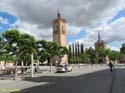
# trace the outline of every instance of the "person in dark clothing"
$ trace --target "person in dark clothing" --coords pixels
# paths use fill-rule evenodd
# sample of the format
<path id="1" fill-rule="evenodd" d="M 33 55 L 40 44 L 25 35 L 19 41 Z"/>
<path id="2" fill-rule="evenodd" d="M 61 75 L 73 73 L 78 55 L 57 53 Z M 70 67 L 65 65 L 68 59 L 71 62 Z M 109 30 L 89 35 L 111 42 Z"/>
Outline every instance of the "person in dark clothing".
<path id="1" fill-rule="evenodd" d="M 91 65 L 95 64 L 94 63 L 94 59 L 92 57 L 91 61 Z"/>
<path id="2" fill-rule="evenodd" d="M 114 67 L 111 61 L 110 61 L 108 65 L 109 65 L 110 69 L 110 72 L 113 72 L 113 69 Z"/>

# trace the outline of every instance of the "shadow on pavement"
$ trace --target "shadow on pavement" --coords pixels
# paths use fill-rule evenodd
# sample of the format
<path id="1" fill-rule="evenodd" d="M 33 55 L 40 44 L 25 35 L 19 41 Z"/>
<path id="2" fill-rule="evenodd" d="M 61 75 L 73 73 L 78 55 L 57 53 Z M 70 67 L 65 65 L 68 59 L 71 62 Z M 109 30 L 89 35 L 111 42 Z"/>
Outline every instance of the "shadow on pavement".
<path id="1" fill-rule="evenodd" d="M 63 76 L 48 76 L 36 77 L 32 78 L 28 77 L 24 78 L 24 81 L 35 82 L 39 83 L 43 82 L 47 82 L 49 83 L 38 86 L 27 88 L 20 91 L 22 92 L 12 92 L 15 93 L 109 93 L 110 88 L 112 80 L 113 72 L 111 72 L 107 69 L 108 70 L 104 70 L 91 73 L 82 75 L 80 76 L 71 76 L 73 77 L 69 76 L 70 77 L 65 76 L 61 77 Z"/>

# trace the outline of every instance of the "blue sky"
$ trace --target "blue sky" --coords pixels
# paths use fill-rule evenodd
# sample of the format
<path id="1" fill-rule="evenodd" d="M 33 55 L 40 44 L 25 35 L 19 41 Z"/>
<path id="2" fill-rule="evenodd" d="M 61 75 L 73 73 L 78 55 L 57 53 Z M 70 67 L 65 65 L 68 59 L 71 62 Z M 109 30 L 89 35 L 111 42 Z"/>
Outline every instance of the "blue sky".
<path id="1" fill-rule="evenodd" d="M 6 12 L 0 12 L 0 17 L 4 18 L 2 19 L 7 19 L 8 21 L 8 23 L 4 24 L 1 22 L 0 23 L 0 29 L 1 27 L 0 32 L 1 33 L 11 28 L 11 25 L 15 23 L 17 20 L 18 19 L 14 16 Z"/>
<path id="2" fill-rule="evenodd" d="M 6 1 L 2 0 L 0 4 L 0 33 L 1 33 L 11 28 L 15 24 L 20 31 L 30 34 L 34 36 L 39 39 L 53 40 L 52 39 L 52 20 L 56 17 L 57 11 L 56 7 L 60 8 L 61 13 L 62 17 L 66 19 L 68 25 L 67 25 L 69 29 L 67 29 L 68 34 L 67 35 L 67 40 L 69 44 L 69 42 L 80 41 L 80 42 L 84 41 L 86 47 L 93 47 L 96 40 L 97 40 L 98 32 L 100 32 L 102 39 L 103 39 L 108 42 L 108 47 L 118 50 L 121 46 L 121 44 L 125 42 L 125 35 L 122 33 L 125 33 L 125 7 L 124 5 L 125 1 L 123 0 L 116 1 L 112 0 L 111 1 L 107 0 L 99 1 L 101 0 L 95 0 L 92 2 L 84 0 L 78 0 L 77 3 L 75 1 L 71 0 L 66 1 L 60 0 L 58 2 L 55 0 L 56 1 L 51 1 L 43 0 L 47 2 L 44 2 L 41 0 L 29 2 L 28 0 L 13 1 Z M 87 3 L 84 6 L 83 3 Z M 41 7 L 41 3 L 43 4 Z M 104 25 L 104 27 L 101 26 Z"/>
<path id="3" fill-rule="evenodd" d="M 13 15 L 10 14 L 6 12 L 0 12 L 0 17 L 4 18 L 2 19 L 7 19 L 8 20 L 8 24 L 4 24 L 0 22 L 0 33 L 4 32 L 13 27 L 10 26 L 15 23 L 18 19 Z M 68 42 L 72 42 L 83 37 L 87 35 L 86 30 L 86 29 L 81 28 L 80 32 L 78 34 L 74 35 L 67 35 L 67 40 Z M 111 19 L 106 23 L 109 24 L 110 24 L 116 20 L 122 17 L 125 17 L 125 10 L 124 9 L 120 11 L 116 14 L 118 15 L 116 15 Z M 112 42 L 108 44 L 111 46 L 115 46 L 119 48 L 121 47 L 121 43 L 119 42 L 120 43 L 116 42 Z"/>
<path id="4" fill-rule="evenodd" d="M 121 18 L 121 17 L 125 17 L 125 9 L 121 10 L 116 14 L 118 15 L 116 15 L 111 19 L 109 20 L 107 24 L 110 24 L 115 21 Z M 122 43 L 125 43 L 125 42 L 117 42 L 116 41 L 109 43 L 110 46 L 114 46 L 118 48 L 120 48 Z M 122 32 L 121 34 L 123 34 Z"/>
<path id="5" fill-rule="evenodd" d="M 87 29 L 81 29 L 80 33 L 79 33 L 75 35 L 69 35 L 67 39 L 68 39 L 68 42 L 71 42 L 81 38 L 87 35 L 86 30 Z M 110 19 L 108 20 L 107 21 L 105 24 L 110 25 L 111 24 L 117 20 L 123 17 L 125 17 L 125 9 L 124 9 L 122 10 L 121 10 L 115 15 Z M 116 46 L 114 47 L 120 48 L 122 43 L 125 43 L 123 42 L 119 42 L 116 41 L 108 43 L 108 45 L 113 47 Z M 102 25 L 101 22 L 98 24 Z M 97 38 L 98 34 L 98 32 L 96 36 Z M 103 36 L 102 34 L 101 36 Z M 101 32 L 100 33 L 101 35 Z M 121 34 L 122 34 L 122 33 L 121 32 Z M 103 39 L 103 38 L 102 37 L 102 39 Z M 94 43 L 94 42 L 93 41 L 93 43 Z"/>
<path id="6" fill-rule="evenodd" d="M 122 17 L 125 17 L 125 9 L 121 10 L 117 13 L 118 14 L 113 17 L 113 18 L 108 21 L 109 24 L 118 19 Z"/>
<path id="7" fill-rule="evenodd" d="M 83 37 L 87 34 L 86 33 L 85 29 L 82 28 L 78 34 L 74 35 L 68 35 L 67 37 L 67 41 L 70 42 L 74 41 Z"/>

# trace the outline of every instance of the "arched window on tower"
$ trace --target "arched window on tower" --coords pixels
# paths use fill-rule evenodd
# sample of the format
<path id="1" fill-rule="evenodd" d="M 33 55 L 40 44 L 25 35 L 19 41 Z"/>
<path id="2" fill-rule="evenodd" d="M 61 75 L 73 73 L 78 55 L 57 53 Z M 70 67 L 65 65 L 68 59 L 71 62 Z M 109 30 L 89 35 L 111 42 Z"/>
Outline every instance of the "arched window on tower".
<path id="1" fill-rule="evenodd" d="M 58 26 L 56 24 L 55 29 L 56 33 L 58 30 Z"/>
<path id="2" fill-rule="evenodd" d="M 64 26 L 62 26 L 62 31 L 64 34 L 65 31 Z"/>

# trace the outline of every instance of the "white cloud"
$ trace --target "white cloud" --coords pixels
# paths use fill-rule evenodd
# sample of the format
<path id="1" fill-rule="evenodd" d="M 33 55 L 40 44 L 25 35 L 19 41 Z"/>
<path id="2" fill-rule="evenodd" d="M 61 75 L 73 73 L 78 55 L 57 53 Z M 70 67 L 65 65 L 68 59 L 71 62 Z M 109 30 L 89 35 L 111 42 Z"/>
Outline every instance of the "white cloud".
<path id="1" fill-rule="evenodd" d="M 0 16 L 0 23 L 5 24 L 9 24 L 9 23 L 8 19 L 6 19 Z"/>
<path id="2" fill-rule="evenodd" d="M 51 40 L 52 42 L 52 29 L 48 29 L 44 30 L 46 29 L 42 30 L 44 29 L 39 29 L 37 26 L 37 25 L 30 24 L 18 21 L 11 25 L 12 28 L 17 29 L 20 31 L 20 32 L 30 34 L 36 38 L 37 39 L 42 39 Z"/>
<path id="3" fill-rule="evenodd" d="M 48 40 L 52 40 L 52 20 L 57 17 L 56 16 L 57 10 L 59 7 L 63 18 L 66 18 L 67 22 L 67 27 L 68 35 L 75 35 L 79 33 L 82 28 L 86 28 L 87 26 L 87 35 L 80 39 L 81 42 L 84 42 L 87 47 L 92 46 L 94 46 L 93 41 L 94 43 L 97 39 L 97 33 L 100 32 L 101 32 L 102 39 L 106 40 L 108 43 L 116 41 L 118 42 L 125 39 L 125 35 L 121 33 L 125 33 L 125 27 L 124 18 L 116 21 L 109 25 L 108 24 L 104 24 L 100 26 L 97 26 L 97 24 L 101 23 L 105 23 L 110 19 L 114 17 L 119 11 L 125 8 L 125 0 L 29 0 L 0 0 L 0 10 L 2 11 L 6 11 L 10 13 L 15 15 L 18 19 L 19 23 L 17 22 L 20 30 L 24 32 L 29 33 L 37 38 L 43 38 Z M 18 27 L 14 25 L 13 27 Z"/>
<path id="4" fill-rule="evenodd" d="M 116 51 L 120 51 L 120 49 L 118 47 L 112 46 L 107 45 L 107 49 L 115 50 Z"/>
<path id="5" fill-rule="evenodd" d="M 78 27 L 77 27 L 70 25 L 67 24 L 66 28 L 67 26 L 67 34 L 70 35 L 75 35 L 79 33 L 82 28 Z"/>
<path id="6" fill-rule="evenodd" d="M 9 13 L 14 14 L 14 10 L 12 4 L 13 0 L 0 0 L 0 11 L 5 11 Z"/>
<path id="7" fill-rule="evenodd" d="M 102 40 L 106 41 L 108 47 L 109 47 L 114 50 L 114 49 L 118 50 L 119 47 L 116 47 L 116 44 L 120 44 L 119 45 L 125 42 L 125 34 L 124 36 L 125 30 L 124 31 L 125 27 L 125 17 L 123 17 L 119 18 L 119 19 L 115 21 L 110 24 L 103 24 L 95 28 L 87 29 L 87 33 L 89 33 L 84 37 L 76 41 L 78 41 L 83 42 L 85 45 L 85 47 L 90 47 L 90 46 L 94 47 L 94 42 L 96 42 L 98 38 L 98 32 L 100 32 L 101 38 Z M 115 45 L 113 46 L 112 44 L 112 46 L 109 44 L 113 43 Z"/>
<path id="8" fill-rule="evenodd" d="M 70 25 L 75 26 L 91 26 L 95 24 L 100 22 L 100 20 L 102 20 L 104 21 L 108 19 L 113 17 L 118 11 L 125 7 L 124 5 L 125 1 L 123 0 L 86 0 L 56 0 L 52 1 L 44 0 L 31 0 L 29 3 L 29 0 L 0 0 L 1 1 L 0 8 L 3 11 L 10 11 L 10 12 L 15 14 L 19 20 L 28 22 L 30 23 L 39 25 L 39 27 L 44 28 L 50 28 L 52 19 L 55 18 L 57 12 L 57 8 L 60 8 L 62 15 L 67 19 L 67 23 Z"/>

